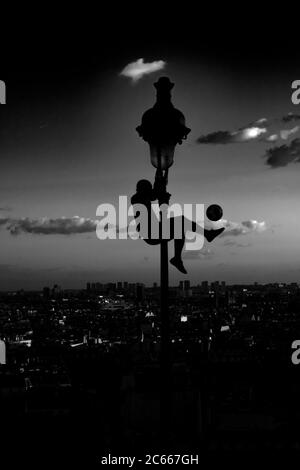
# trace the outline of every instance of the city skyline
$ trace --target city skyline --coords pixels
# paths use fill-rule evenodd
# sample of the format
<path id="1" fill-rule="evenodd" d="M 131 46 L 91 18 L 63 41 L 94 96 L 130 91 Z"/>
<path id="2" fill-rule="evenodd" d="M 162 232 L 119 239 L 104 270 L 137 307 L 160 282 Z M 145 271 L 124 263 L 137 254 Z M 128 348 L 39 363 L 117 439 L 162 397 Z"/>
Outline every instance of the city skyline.
<path id="1" fill-rule="evenodd" d="M 93 280 L 95 281 L 88 281 L 83 285 L 76 288 L 68 287 L 68 288 L 53 281 L 39 289 L 24 289 L 12 290 L 8 289 L 7 291 L 0 289 L 0 293 L 10 292 L 14 293 L 19 292 L 41 292 L 44 290 L 53 290 L 58 292 L 71 291 L 97 291 L 105 289 L 110 289 L 115 292 L 130 290 L 134 287 L 141 286 L 145 287 L 146 289 L 159 288 L 159 281 L 154 281 L 151 283 L 146 283 L 134 281 L 115 281 L 101 282 Z M 249 283 L 228 283 L 222 280 L 199 280 L 194 283 L 191 283 L 190 279 L 181 279 L 178 283 L 169 286 L 170 289 L 182 289 L 185 285 L 184 289 L 202 288 L 227 287 L 225 288 L 238 287 L 271 287 L 271 286 L 279 288 L 294 287 L 300 287 L 300 282 L 280 282 L 260 283 L 256 281 Z"/>

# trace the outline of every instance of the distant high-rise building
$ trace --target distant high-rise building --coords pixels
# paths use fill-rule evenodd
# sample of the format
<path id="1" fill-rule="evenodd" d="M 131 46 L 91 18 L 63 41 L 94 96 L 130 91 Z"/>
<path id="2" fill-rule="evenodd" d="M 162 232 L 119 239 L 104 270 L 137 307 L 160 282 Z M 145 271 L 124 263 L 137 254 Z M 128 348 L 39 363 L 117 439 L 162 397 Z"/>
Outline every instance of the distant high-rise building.
<path id="1" fill-rule="evenodd" d="M 184 281 L 180 281 L 179 284 L 180 291 L 181 290 L 185 289 L 184 288 Z"/>
<path id="2" fill-rule="evenodd" d="M 89 281 L 86 286 L 86 290 L 89 291 L 91 290 L 91 284 Z"/>
<path id="3" fill-rule="evenodd" d="M 185 280 L 184 283 L 184 290 L 186 291 L 190 289 L 190 281 L 189 280 Z"/>
<path id="4" fill-rule="evenodd" d="M 43 290 L 43 296 L 45 299 L 49 299 L 50 297 L 51 291 L 49 287 L 44 287 Z"/>
<path id="5" fill-rule="evenodd" d="M 124 289 L 124 290 L 128 290 L 128 282 L 125 281 L 123 285 Z"/>
<path id="6" fill-rule="evenodd" d="M 52 293 L 54 296 L 58 295 L 61 291 L 61 287 L 58 285 L 56 284 L 53 286 Z"/>
<path id="7" fill-rule="evenodd" d="M 208 292 L 209 287 L 208 282 L 209 281 L 202 281 L 201 286 L 201 287 L 203 291 L 204 292 Z"/>
<path id="8" fill-rule="evenodd" d="M 157 282 L 154 282 L 153 284 L 153 288 L 157 288 Z"/>
<path id="9" fill-rule="evenodd" d="M 107 293 L 114 292 L 116 289 L 116 284 L 114 283 L 109 283 L 105 284 L 105 289 Z"/>
<path id="10" fill-rule="evenodd" d="M 122 282 L 117 282 L 117 290 L 122 290 L 123 284 Z"/>
<path id="11" fill-rule="evenodd" d="M 136 286 L 136 297 L 138 302 L 142 301 L 144 298 L 144 284 L 138 283 Z"/>
<path id="12" fill-rule="evenodd" d="M 212 282 L 211 285 L 212 290 L 214 290 L 216 292 L 220 291 L 219 290 L 220 285 L 219 287 L 219 281 L 214 281 L 216 282 Z"/>

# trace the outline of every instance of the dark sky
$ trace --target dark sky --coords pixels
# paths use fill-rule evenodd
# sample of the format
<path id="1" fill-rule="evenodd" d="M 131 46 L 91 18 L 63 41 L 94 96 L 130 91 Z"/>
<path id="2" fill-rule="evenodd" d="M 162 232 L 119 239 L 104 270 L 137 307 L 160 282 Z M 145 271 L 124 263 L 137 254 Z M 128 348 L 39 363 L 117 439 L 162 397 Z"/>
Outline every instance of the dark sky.
<path id="1" fill-rule="evenodd" d="M 278 132 L 281 118 L 289 113 L 300 113 L 290 100 L 292 80 L 300 79 L 300 65 L 296 25 L 282 15 L 275 22 L 268 13 L 265 18 L 258 9 L 244 13 L 227 11 L 229 19 L 218 8 L 212 13 L 188 9 L 174 16 L 175 6 L 161 14 L 155 6 L 142 5 L 137 9 L 113 12 L 91 11 L 75 21 L 72 16 L 56 21 L 46 14 L 41 18 L 10 30 L 5 36 L 1 60 L 0 78 L 7 84 L 7 105 L 0 107 L 0 217 L 17 220 L 28 217 L 34 220 L 77 216 L 94 219 L 98 204 L 105 202 L 116 203 L 119 195 L 132 195 L 137 180 L 143 177 L 153 179 L 154 170 L 150 164 L 147 147 L 134 132 L 142 113 L 154 103 L 153 83 L 161 75 L 168 75 L 176 84 L 173 95 L 174 104 L 183 111 L 192 132 L 187 142 L 176 151 L 175 163 L 170 172 L 169 187 L 173 202 L 220 203 L 224 209 L 224 218 L 240 227 L 242 221 L 265 222 L 266 231 L 253 230 L 219 239 L 205 250 L 185 260 L 193 284 L 205 279 L 238 282 L 298 281 L 300 272 L 298 207 L 300 166 L 294 163 L 270 169 L 264 156 L 271 145 L 260 141 L 213 145 L 196 144 L 197 137 L 220 131 L 235 131 L 265 117 L 272 122 L 272 132 Z M 66 287 L 81 287 L 87 281 L 123 280 L 151 282 L 159 280 L 158 250 L 139 241 L 98 241 L 94 232 L 72 235 L 39 235 L 22 232 L 14 236 L 3 225 L 1 231 L 0 288 L 40 288 L 45 284 L 57 282 Z M 146 61 L 163 60 L 167 62 L 165 70 L 146 76 L 134 85 L 119 73 L 125 66 L 141 57 Z M 170 268 L 171 284 L 183 278 Z M 284 127 L 292 129 L 296 123 Z"/>

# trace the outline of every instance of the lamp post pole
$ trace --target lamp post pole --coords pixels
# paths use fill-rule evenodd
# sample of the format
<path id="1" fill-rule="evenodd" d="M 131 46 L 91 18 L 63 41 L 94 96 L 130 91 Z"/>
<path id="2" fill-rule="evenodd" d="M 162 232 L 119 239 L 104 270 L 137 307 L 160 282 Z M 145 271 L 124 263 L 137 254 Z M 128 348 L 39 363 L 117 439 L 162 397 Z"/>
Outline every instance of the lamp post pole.
<path id="1" fill-rule="evenodd" d="M 161 390 L 160 411 L 161 423 L 161 432 L 164 439 L 168 439 L 169 432 L 172 413 L 171 373 L 170 340 L 170 327 L 169 304 L 169 272 L 168 249 L 168 241 L 163 239 L 162 235 L 163 231 L 163 219 L 164 215 L 162 209 L 160 209 L 160 235 L 161 239 L 160 248 L 160 307 L 161 337 L 161 349 L 160 354 L 161 366 L 160 370 Z M 169 200 L 169 195 L 166 190 L 167 180 L 161 178 L 159 188 L 159 205 L 166 204 Z"/>
<path id="2" fill-rule="evenodd" d="M 169 319 L 168 292 L 169 287 L 168 270 L 168 246 L 166 241 L 162 241 L 160 249 L 160 259 L 161 291 L 160 307 L 161 315 L 161 386 L 161 429 L 164 436 L 168 438 L 168 433 L 172 411 L 172 403 L 171 386 L 170 382 L 171 378 L 170 347 L 170 323 Z"/>

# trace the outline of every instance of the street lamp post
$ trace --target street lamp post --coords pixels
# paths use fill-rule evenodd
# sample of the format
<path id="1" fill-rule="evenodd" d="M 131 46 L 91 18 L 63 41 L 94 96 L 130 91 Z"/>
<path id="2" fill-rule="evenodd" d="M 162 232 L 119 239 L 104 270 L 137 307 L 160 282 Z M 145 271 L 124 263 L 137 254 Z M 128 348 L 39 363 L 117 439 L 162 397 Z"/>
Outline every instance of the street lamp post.
<path id="1" fill-rule="evenodd" d="M 161 77 L 154 85 L 157 91 L 157 100 L 153 107 L 145 112 L 143 116 L 141 125 L 137 127 L 137 131 L 142 138 L 149 144 L 151 161 L 152 165 L 157 169 L 156 173 L 154 186 L 160 208 L 160 290 L 161 294 L 160 298 L 161 332 L 161 430 L 164 436 L 167 437 L 171 415 L 171 406 L 170 373 L 171 369 L 170 352 L 170 324 L 168 298 L 169 284 L 168 257 L 168 241 L 163 239 L 162 234 L 162 220 L 163 216 L 162 205 L 168 205 L 171 194 L 167 193 L 168 173 L 168 169 L 173 163 L 175 147 L 185 139 L 190 131 L 185 125 L 185 118 L 182 112 L 176 109 L 173 105 L 171 99 L 171 91 L 174 85 L 167 77 Z"/>

